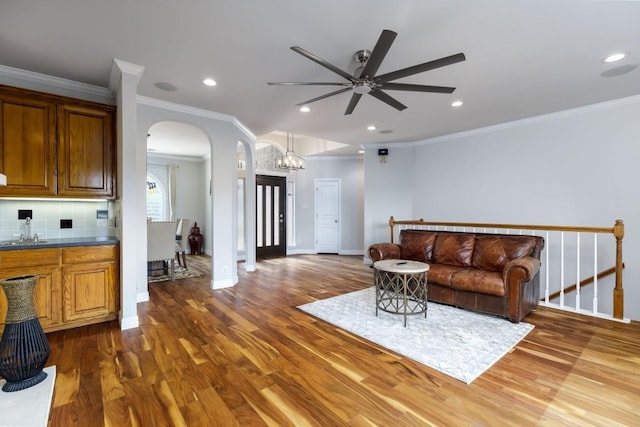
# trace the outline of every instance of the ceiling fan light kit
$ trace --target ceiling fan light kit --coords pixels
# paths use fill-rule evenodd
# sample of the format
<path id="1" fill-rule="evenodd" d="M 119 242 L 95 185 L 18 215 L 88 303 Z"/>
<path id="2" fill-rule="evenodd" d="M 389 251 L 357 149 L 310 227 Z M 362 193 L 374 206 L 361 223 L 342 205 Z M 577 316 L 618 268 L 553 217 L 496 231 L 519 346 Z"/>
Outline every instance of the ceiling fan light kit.
<path id="1" fill-rule="evenodd" d="M 383 30 L 375 46 L 372 51 L 364 49 L 358 51 L 352 56 L 360 64 L 352 74 L 337 67 L 314 54 L 309 52 L 298 46 L 291 47 L 292 50 L 300 54 L 344 78 L 348 82 L 269 82 L 268 85 L 275 85 L 296 86 L 301 85 L 332 86 L 344 86 L 342 88 L 324 95 L 296 104 L 298 107 L 312 103 L 332 96 L 351 91 L 352 96 L 344 114 L 348 115 L 352 113 L 363 95 L 368 94 L 400 111 L 407 109 L 405 105 L 382 90 L 388 90 L 453 94 L 454 87 L 435 86 L 399 83 L 393 83 L 392 81 L 466 60 L 464 53 L 457 54 L 405 68 L 381 75 L 376 75 L 377 71 L 389 50 L 398 33 L 390 30 Z"/>

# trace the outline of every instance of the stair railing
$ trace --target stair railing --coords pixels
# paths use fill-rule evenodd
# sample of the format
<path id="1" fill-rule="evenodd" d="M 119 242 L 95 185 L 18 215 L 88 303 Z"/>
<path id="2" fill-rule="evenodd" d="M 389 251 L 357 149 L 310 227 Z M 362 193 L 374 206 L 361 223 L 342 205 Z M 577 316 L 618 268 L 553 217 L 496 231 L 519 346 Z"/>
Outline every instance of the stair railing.
<path id="1" fill-rule="evenodd" d="M 544 294 L 541 298 L 541 305 L 582 314 L 614 320 L 629 322 L 624 316 L 624 305 L 622 243 L 624 235 L 624 225 L 622 220 L 616 220 L 613 227 L 589 227 L 511 224 L 470 223 L 415 220 L 395 220 L 393 216 L 389 218 L 390 240 L 392 244 L 402 229 L 414 229 L 511 234 L 525 234 L 538 235 L 545 238 L 540 275 Z M 599 298 L 600 287 L 613 286 L 610 305 L 613 310 L 603 311 L 599 307 L 609 302 L 606 298 Z M 582 287 L 591 283 L 591 309 L 583 309 Z M 611 271 L 598 271 L 598 264 L 614 265 L 611 269 L 615 278 L 614 283 L 602 283 Z M 602 235 L 615 237 L 615 251 L 611 245 L 597 237 Z M 575 284 L 566 287 L 565 282 L 573 269 L 576 273 Z M 593 275 L 585 279 L 580 277 L 585 273 L 584 264 L 591 264 Z M 592 239 L 580 239 L 583 234 L 592 235 Z"/>

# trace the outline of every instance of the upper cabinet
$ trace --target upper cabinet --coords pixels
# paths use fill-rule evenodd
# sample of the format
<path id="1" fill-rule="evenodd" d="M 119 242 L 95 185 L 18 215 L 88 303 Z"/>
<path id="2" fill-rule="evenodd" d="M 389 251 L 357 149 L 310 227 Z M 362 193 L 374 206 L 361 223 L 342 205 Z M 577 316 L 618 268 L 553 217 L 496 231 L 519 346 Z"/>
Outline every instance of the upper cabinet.
<path id="1" fill-rule="evenodd" d="M 56 130 L 55 126 L 56 114 L 55 102 L 37 97 L 27 97 L 13 91 L 5 94 L 0 87 L 0 100 L 1 104 L 0 113 L 0 172 L 7 176 L 7 186 L 0 187 L 0 195 L 23 196 L 54 196 L 56 192 Z"/>
<path id="2" fill-rule="evenodd" d="M 7 186 L 0 187 L 0 196 L 46 197 L 115 198 L 115 156 L 114 123 L 115 107 L 8 87 L 0 86 L 0 173 L 7 175 Z"/>
<path id="3" fill-rule="evenodd" d="M 110 197 L 114 195 L 113 116 L 113 110 L 77 104 L 63 104 L 58 106 L 58 195 L 72 197 L 86 197 L 95 196 Z"/>

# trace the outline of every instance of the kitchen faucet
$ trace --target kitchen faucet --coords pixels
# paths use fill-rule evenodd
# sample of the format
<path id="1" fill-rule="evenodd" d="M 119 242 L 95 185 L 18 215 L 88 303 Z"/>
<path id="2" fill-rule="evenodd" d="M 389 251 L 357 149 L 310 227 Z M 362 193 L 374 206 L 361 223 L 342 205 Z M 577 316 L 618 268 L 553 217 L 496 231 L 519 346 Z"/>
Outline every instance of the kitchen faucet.
<path id="1" fill-rule="evenodd" d="M 31 219 L 30 217 L 26 217 L 25 226 L 25 235 L 24 239 L 27 241 L 31 241 L 32 238 L 31 233 Z"/>

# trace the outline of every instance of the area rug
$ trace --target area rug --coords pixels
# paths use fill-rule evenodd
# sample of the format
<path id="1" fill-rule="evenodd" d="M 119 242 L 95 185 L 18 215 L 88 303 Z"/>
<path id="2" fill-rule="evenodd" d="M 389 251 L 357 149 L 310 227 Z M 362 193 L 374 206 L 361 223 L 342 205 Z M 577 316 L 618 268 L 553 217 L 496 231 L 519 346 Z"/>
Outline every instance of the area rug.
<path id="1" fill-rule="evenodd" d="M 465 383 L 469 384 L 500 359 L 532 330 L 534 326 L 524 322 L 513 324 L 508 320 L 435 303 L 428 302 L 427 318 L 422 314 L 408 316 L 406 329 L 403 325 L 403 316 L 380 311 L 376 318 L 375 309 L 375 287 L 370 288 L 302 305 L 297 308 L 348 331 L 444 373 Z"/>
<path id="2" fill-rule="evenodd" d="M 175 266 L 175 280 L 178 280 L 186 278 L 202 276 L 200 272 L 179 266 Z M 148 283 L 167 281 L 171 281 L 171 276 L 169 273 L 168 275 L 152 276 L 148 276 Z"/>

